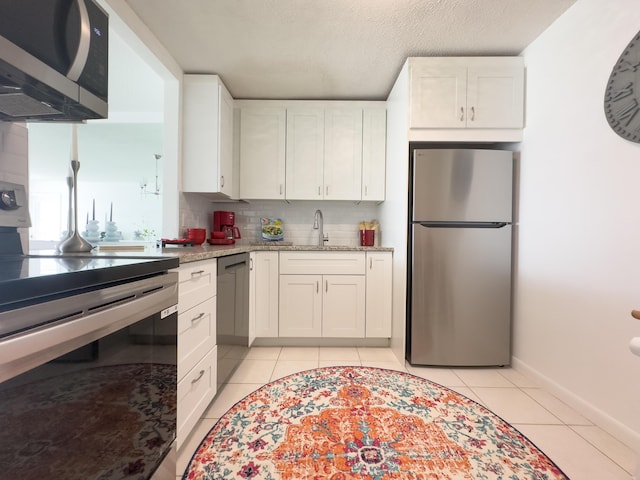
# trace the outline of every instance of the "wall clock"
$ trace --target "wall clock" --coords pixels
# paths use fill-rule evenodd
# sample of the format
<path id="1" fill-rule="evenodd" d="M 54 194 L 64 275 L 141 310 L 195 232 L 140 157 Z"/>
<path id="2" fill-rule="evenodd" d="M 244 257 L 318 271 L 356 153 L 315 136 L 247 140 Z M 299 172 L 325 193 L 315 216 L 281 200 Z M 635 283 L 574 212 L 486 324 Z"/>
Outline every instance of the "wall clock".
<path id="1" fill-rule="evenodd" d="M 640 32 L 637 33 L 621 54 L 610 75 L 606 88 L 604 99 L 604 109 L 607 120 L 611 128 L 621 137 L 632 142 L 640 143 Z"/>

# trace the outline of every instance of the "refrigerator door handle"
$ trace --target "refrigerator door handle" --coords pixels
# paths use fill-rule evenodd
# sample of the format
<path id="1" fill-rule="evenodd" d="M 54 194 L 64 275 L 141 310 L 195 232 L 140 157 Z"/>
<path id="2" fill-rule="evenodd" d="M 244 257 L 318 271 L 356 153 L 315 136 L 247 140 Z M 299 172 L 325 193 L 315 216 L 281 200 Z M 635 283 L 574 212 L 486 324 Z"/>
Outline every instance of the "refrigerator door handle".
<path id="1" fill-rule="evenodd" d="M 429 228 L 494 228 L 496 229 L 505 227 L 512 224 L 509 222 L 472 222 L 438 221 L 433 222 L 413 222 L 421 226 Z"/>

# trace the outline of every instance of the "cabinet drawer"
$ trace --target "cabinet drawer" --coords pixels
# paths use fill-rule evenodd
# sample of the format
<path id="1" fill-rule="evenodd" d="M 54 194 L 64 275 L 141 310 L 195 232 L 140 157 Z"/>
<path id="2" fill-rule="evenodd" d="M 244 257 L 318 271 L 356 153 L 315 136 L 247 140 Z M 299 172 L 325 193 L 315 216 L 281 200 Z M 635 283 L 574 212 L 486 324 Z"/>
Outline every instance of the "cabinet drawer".
<path id="1" fill-rule="evenodd" d="M 178 361 L 178 380 L 181 380 L 187 372 L 189 372 L 206 353 L 214 347 L 216 343 L 216 297 L 212 297 L 190 309 L 178 315 L 178 345 L 177 349 Z"/>
<path id="2" fill-rule="evenodd" d="M 280 274 L 307 274 L 358 275 L 365 275 L 365 256 L 364 252 L 333 252 L 329 253 L 321 252 L 280 252 Z"/>
<path id="3" fill-rule="evenodd" d="M 209 298 L 216 295 L 216 286 L 217 264 L 217 260 L 208 260 L 186 265 L 179 268 L 179 312 L 183 312 L 191 308 Z"/>
<path id="4" fill-rule="evenodd" d="M 184 442 L 204 411 L 215 396 L 217 387 L 216 383 L 217 361 L 217 347 L 214 347 L 182 380 L 178 382 L 177 395 L 177 445 L 179 449 L 183 442 Z"/>

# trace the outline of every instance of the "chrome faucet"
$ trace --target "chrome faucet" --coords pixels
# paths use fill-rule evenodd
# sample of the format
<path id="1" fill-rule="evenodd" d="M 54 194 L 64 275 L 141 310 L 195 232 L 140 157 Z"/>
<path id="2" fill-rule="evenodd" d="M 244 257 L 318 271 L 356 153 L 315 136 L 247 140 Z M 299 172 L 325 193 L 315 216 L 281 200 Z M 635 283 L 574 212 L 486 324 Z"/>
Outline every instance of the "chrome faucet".
<path id="1" fill-rule="evenodd" d="M 328 235 L 323 233 L 323 216 L 322 211 L 319 209 L 315 211 L 314 218 L 313 228 L 318 230 L 318 246 L 324 246 L 324 243 L 329 241 Z"/>

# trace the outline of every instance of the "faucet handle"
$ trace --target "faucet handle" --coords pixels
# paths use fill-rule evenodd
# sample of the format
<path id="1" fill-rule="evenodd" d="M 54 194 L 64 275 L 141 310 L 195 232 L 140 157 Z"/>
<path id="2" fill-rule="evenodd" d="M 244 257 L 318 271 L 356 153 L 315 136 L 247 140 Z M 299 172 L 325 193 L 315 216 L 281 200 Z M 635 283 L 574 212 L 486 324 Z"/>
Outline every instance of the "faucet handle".
<path id="1" fill-rule="evenodd" d="M 324 234 L 322 238 L 323 242 L 324 245 L 324 242 L 328 242 L 329 240 L 328 234 Z"/>

